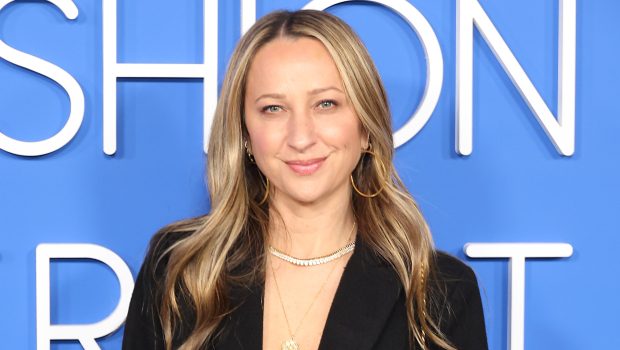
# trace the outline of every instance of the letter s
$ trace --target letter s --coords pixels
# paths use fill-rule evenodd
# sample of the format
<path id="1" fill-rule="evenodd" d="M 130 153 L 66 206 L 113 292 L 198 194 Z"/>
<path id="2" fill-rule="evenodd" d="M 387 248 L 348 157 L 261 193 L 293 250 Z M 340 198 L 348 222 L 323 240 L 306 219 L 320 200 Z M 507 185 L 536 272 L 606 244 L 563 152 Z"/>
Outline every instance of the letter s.
<path id="1" fill-rule="evenodd" d="M 13 48 L 0 39 L 0 57 L 13 64 L 33 71 L 53 80 L 67 92 L 70 102 L 70 113 L 65 125 L 58 133 L 44 140 L 31 142 L 21 141 L 11 138 L 0 132 L 0 149 L 20 156 L 38 156 L 54 152 L 68 143 L 76 134 L 82 123 L 84 115 L 84 96 L 83 91 L 76 80 L 64 70 L 51 63 Z M 72 0 L 48 0 L 62 11 L 66 18 L 73 20 L 78 16 L 78 9 Z M 15 0 L 0 0 L 0 12 L 7 5 Z"/>

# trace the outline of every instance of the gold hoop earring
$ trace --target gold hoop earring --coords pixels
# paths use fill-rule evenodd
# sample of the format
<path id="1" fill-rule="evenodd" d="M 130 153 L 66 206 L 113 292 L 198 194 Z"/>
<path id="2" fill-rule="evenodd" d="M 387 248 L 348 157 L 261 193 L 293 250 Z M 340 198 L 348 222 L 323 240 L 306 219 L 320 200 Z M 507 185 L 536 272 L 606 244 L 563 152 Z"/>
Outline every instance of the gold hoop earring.
<path id="1" fill-rule="evenodd" d="M 361 192 L 355 184 L 352 173 L 350 176 L 350 180 L 353 188 L 360 196 L 367 198 L 373 198 L 379 195 L 383 190 L 385 186 L 386 182 L 384 179 L 381 185 L 381 186 L 376 192 L 369 194 Z M 369 149 L 367 150 L 362 150 L 362 153 L 366 154 L 370 154 L 379 162 L 383 175 L 386 171 L 385 166 L 384 164 L 378 156 L 374 152 L 370 151 L 371 147 L 369 143 Z"/>
<path id="2" fill-rule="evenodd" d="M 246 140 L 245 139 L 243 144 L 247 155 L 250 162 L 250 163 L 255 164 L 255 159 L 253 155 L 249 150 L 248 145 L 247 147 L 248 141 Z"/>
<path id="3" fill-rule="evenodd" d="M 258 203 L 258 205 L 263 205 L 267 200 L 269 196 L 270 184 L 269 179 L 266 177 L 265 176 L 266 180 L 265 192 L 263 196 L 263 197 Z"/>

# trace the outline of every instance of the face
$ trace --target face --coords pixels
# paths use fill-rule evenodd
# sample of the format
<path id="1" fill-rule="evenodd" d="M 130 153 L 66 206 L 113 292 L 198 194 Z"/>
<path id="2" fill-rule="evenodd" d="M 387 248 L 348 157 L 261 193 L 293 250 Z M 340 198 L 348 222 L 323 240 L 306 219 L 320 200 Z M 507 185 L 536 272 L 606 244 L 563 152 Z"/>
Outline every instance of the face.
<path id="1" fill-rule="evenodd" d="M 308 204 L 335 198 L 350 199 L 350 189 L 349 177 L 359 159 L 362 148 L 366 148 L 367 140 L 357 116 L 345 93 L 337 67 L 327 50 L 318 40 L 309 38 L 278 38 L 266 44 L 255 55 L 248 74 L 245 99 L 245 121 L 249 136 L 249 147 L 261 172 L 270 180 L 275 200 L 293 201 Z"/>

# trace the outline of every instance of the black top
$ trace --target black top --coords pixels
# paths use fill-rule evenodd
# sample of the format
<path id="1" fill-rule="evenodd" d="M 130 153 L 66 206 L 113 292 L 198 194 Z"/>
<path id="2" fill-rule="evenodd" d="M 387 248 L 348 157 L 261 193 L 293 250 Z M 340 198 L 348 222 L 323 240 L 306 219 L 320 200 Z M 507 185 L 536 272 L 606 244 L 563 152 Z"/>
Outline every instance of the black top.
<path id="1" fill-rule="evenodd" d="M 409 338 L 403 288 L 394 270 L 358 239 L 355 250 L 345 268 L 331 306 L 318 350 L 409 350 Z M 459 260 L 444 253 L 437 252 L 437 277 L 445 286 L 445 303 L 440 307 L 441 313 L 436 317 L 445 336 L 460 350 L 488 350 L 483 313 L 477 280 L 472 270 Z M 147 267 L 162 249 L 151 249 L 138 275 L 126 322 L 122 350 L 165 350 L 161 327 L 156 312 L 157 305 L 154 296 L 162 286 L 161 279 L 165 266 L 152 273 Z M 233 305 L 239 305 L 223 323 L 224 332 L 205 349 L 253 350 L 262 348 L 263 322 L 262 302 L 264 285 L 260 284 L 230 291 Z M 177 346 L 191 328 L 194 318 L 190 308 L 181 306 L 184 313 L 182 329 L 173 342 Z M 180 236 L 167 234 L 164 240 Z M 171 242 L 152 246 L 166 247 Z"/>

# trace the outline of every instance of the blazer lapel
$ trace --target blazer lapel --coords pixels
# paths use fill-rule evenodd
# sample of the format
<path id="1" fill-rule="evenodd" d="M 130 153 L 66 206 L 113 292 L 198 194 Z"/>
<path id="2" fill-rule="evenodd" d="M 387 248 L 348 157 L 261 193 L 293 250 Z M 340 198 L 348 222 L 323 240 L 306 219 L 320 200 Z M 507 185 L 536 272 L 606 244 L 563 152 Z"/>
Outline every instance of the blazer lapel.
<path id="1" fill-rule="evenodd" d="M 329 350 L 333 349 L 344 350 L 350 349 L 363 350 L 372 348 L 381 332 L 402 290 L 398 276 L 390 266 L 383 262 L 359 239 L 358 244 L 343 273 L 341 280 L 330 309 L 320 344 L 319 350 Z"/>

